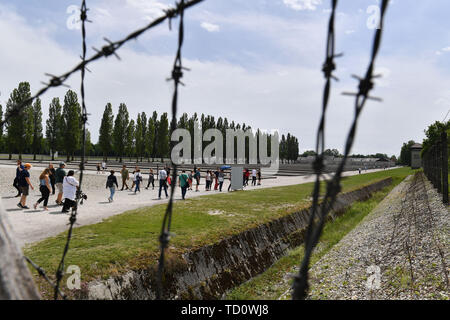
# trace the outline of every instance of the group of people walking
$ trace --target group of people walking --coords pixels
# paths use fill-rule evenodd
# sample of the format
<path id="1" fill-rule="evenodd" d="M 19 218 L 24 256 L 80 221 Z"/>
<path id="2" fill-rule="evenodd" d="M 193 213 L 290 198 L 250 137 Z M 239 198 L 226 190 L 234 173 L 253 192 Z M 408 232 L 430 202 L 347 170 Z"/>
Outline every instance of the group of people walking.
<path id="1" fill-rule="evenodd" d="M 76 205 L 76 194 L 79 183 L 74 176 L 74 170 L 70 170 L 66 174 L 64 161 L 59 163 L 59 168 L 55 170 L 52 164 L 43 170 L 39 176 L 39 191 L 41 192 L 41 196 L 33 206 L 35 210 L 43 202 L 43 210 L 48 212 L 48 205 L 50 194 L 56 195 L 55 194 L 57 190 L 56 204 L 62 206 L 62 212 L 67 212 Z M 18 191 L 16 197 L 20 197 L 20 200 L 17 206 L 22 209 L 31 209 L 25 204 L 28 196 L 30 187 L 34 191 L 34 187 L 31 181 L 29 169 L 30 170 L 32 165 L 28 163 L 22 164 L 22 160 L 18 160 L 17 163 L 16 174 L 13 185 Z"/>
<path id="2" fill-rule="evenodd" d="M 48 211 L 49 196 L 57 194 L 55 203 L 62 206 L 62 212 L 67 212 L 76 206 L 76 196 L 79 183 L 74 176 L 74 170 L 70 170 L 66 173 L 64 162 L 60 162 L 59 166 L 56 170 L 51 163 L 43 170 L 39 176 L 39 189 L 41 196 L 33 206 L 35 210 L 42 202 L 43 206 L 43 210 Z M 26 204 L 26 200 L 30 189 L 34 190 L 29 171 L 33 165 L 28 163 L 22 164 L 22 160 L 18 160 L 17 163 L 16 173 L 13 185 L 18 191 L 17 197 L 21 197 L 17 206 L 22 209 L 30 209 Z M 131 173 L 125 164 L 120 171 L 121 183 L 121 191 L 125 190 L 129 190 L 135 194 L 141 191 L 141 184 L 143 181 L 143 174 L 137 165 Z M 188 190 L 192 190 L 195 182 L 195 191 L 200 192 L 199 188 L 202 176 L 200 168 L 194 167 L 195 168 L 187 173 L 185 169 L 178 175 L 178 185 L 181 189 L 182 199 L 184 200 Z M 223 185 L 227 174 L 221 169 L 217 168 L 216 170 L 206 170 L 205 179 L 205 191 L 217 191 L 222 192 Z M 158 199 L 161 199 L 162 192 L 164 191 L 165 197 L 169 198 L 168 188 L 172 186 L 170 171 L 170 167 L 165 167 L 157 171 L 157 178 L 159 181 Z M 106 187 L 110 192 L 108 199 L 109 202 L 113 202 L 116 191 L 120 187 L 114 170 L 110 170 L 110 173 L 106 180 Z M 243 174 L 244 187 L 248 185 L 250 175 L 252 178 L 252 186 L 261 185 L 261 173 L 260 169 L 244 169 Z M 153 169 L 148 170 L 149 177 L 146 189 L 150 188 L 155 189 L 155 175 Z M 106 162 L 97 165 L 97 173 L 106 169 Z M 228 190 L 230 192 L 231 184 L 231 173 L 229 177 L 230 183 Z M 132 181 L 131 187 L 128 185 L 130 178 Z"/>

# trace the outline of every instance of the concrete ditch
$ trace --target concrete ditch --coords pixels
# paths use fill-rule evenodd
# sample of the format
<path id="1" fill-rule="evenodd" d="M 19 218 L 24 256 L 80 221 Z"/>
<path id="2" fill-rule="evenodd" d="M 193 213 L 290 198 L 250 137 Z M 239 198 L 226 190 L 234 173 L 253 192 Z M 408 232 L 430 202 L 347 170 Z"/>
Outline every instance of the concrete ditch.
<path id="1" fill-rule="evenodd" d="M 307 226 L 310 210 L 305 209 L 224 239 L 220 242 L 175 256 L 168 255 L 164 277 L 165 299 L 219 299 L 227 291 L 263 272 L 286 253 L 290 249 L 297 247 L 302 244 Z M 156 299 L 156 266 L 152 265 L 142 270 L 132 270 L 123 275 L 112 277 L 106 280 L 98 280 L 88 283 L 76 296 L 80 299 Z M 339 195 L 331 213 L 328 219 L 333 219 L 342 213 L 356 201 L 365 201 L 374 193 L 392 184 L 392 178 L 388 178 L 356 190 Z"/>

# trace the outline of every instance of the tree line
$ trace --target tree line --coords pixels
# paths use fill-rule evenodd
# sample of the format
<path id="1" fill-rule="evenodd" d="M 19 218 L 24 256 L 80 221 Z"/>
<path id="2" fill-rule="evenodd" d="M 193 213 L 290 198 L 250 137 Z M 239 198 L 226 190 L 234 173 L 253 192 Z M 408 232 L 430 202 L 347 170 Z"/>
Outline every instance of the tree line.
<path id="1" fill-rule="evenodd" d="M 18 154 L 21 160 L 23 154 L 33 154 L 33 160 L 40 154 L 50 154 L 54 161 L 56 152 L 65 155 L 68 162 L 81 154 L 83 133 L 81 118 L 81 107 L 76 93 L 68 89 L 62 102 L 57 96 L 50 101 L 48 118 L 45 124 L 45 131 L 43 125 L 41 100 L 38 98 L 23 108 L 19 115 L 10 118 L 0 129 L 0 152 L 9 154 L 10 160 L 13 154 Z M 91 143 L 91 133 L 86 128 L 86 155 L 91 156 L 101 156 L 106 160 L 111 157 L 121 162 L 126 158 L 133 158 L 137 161 L 156 159 L 169 158 L 170 154 L 170 138 L 172 131 L 167 112 L 160 115 L 155 111 L 149 116 L 144 112 L 138 113 L 136 120 L 131 118 L 125 103 L 120 104 L 116 115 L 114 115 L 112 103 L 107 103 L 104 110 L 99 131 L 99 138 L 97 144 Z M 189 130 L 193 138 L 195 126 L 201 126 L 202 133 L 209 129 L 217 129 L 222 132 L 225 140 L 227 128 L 246 131 L 252 128 L 248 125 L 239 123 L 220 117 L 216 120 L 215 116 L 194 113 L 190 118 L 185 112 L 177 121 L 174 128 L 183 128 Z M 289 133 L 281 136 L 280 145 L 280 160 L 298 160 L 299 143 L 296 137 Z M 30 83 L 22 81 L 17 88 L 11 93 L 5 108 L 5 113 L 10 113 L 14 106 L 22 103 L 31 97 Z M 267 146 L 269 155 L 271 148 L 271 134 L 264 134 L 268 141 Z M 3 119 L 3 108 L 0 103 L 0 119 Z M 258 128 L 254 134 L 258 141 L 260 132 Z M 246 159 L 249 153 L 249 143 L 246 143 Z M 204 149 L 210 142 L 203 142 Z M 226 144 L 224 140 L 224 156 Z M 259 156 L 259 143 L 257 143 L 258 152 Z M 191 139 L 193 149 L 194 139 Z"/>
<path id="2" fill-rule="evenodd" d="M 437 121 L 429 126 L 424 131 L 426 137 L 422 143 L 422 147 L 421 156 L 427 152 L 434 144 L 440 141 L 442 132 L 445 131 L 447 132 L 447 136 L 450 137 L 450 121 L 442 122 Z M 411 166 L 411 147 L 417 143 L 413 140 L 411 140 L 406 143 L 403 143 L 399 159 L 399 163 L 406 166 Z M 450 147 L 450 138 L 449 140 L 449 149 Z"/>

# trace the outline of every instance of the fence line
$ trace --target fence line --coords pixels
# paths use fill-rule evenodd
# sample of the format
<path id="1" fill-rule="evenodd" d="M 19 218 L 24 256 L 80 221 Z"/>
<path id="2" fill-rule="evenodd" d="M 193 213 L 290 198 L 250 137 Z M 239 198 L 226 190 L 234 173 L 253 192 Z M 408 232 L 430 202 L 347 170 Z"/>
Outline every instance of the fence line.
<path id="1" fill-rule="evenodd" d="M 449 164 L 448 159 L 448 139 L 447 134 L 444 130 L 439 138 L 423 155 L 422 159 L 424 172 L 426 176 L 437 190 L 438 192 L 442 194 L 443 201 L 445 204 L 449 204 L 448 179 L 448 168 Z"/>
<path id="2" fill-rule="evenodd" d="M 358 93 L 343 93 L 346 95 L 355 95 L 355 112 L 353 122 L 347 137 L 345 148 L 344 156 L 331 180 L 327 182 L 327 188 L 324 198 L 319 205 L 320 187 L 320 177 L 323 172 L 323 154 L 316 155 L 315 168 L 317 177 L 313 193 L 313 206 L 311 212 L 308 229 L 305 239 L 305 252 L 303 260 L 300 267 L 299 274 L 294 278 L 292 299 L 305 299 L 308 293 L 308 272 L 310 260 L 314 249 L 319 240 L 328 214 L 331 210 L 336 200 L 337 194 L 341 191 L 341 187 L 340 183 L 343 171 L 355 139 L 357 126 L 360 115 L 368 99 L 381 100 L 370 96 L 370 92 L 374 86 L 373 79 L 378 76 L 373 75 L 375 61 L 379 51 L 383 29 L 383 24 L 385 15 L 389 0 L 383 0 L 381 4 L 380 24 L 375 33 L 370 63 L 364 78 L 355 77 L 359 82 Z M 330 68 L 323 68 L 327 79 L 324 96 L 325 106 L 328 98 L 329 82 Z M 330 21 L 330 25 L 333 23 L 337 2 L 336 0 L 332 0 L 332 11 Z M 323 133 L 323 127 L 319 126 L 318 140 Z M 327 59 L 326 65 L 333 53 L 327 50 Z M 330 26 L 329 34 L 335 29 Z M 324 117 L 325 107 L 322 112 L 322 120 Z M 318 141 L 317 146 L 321 146 Z"/>

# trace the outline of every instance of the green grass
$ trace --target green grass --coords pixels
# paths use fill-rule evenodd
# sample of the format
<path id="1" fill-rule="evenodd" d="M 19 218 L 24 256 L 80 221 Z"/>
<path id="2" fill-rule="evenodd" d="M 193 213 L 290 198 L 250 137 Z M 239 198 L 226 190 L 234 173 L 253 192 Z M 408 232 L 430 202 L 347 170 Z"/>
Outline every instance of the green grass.
<path id="1" fill-rule="evenodd" d="M 309 206 L 309 198 L 314 184 L 309 184 L 227 193 L 198 197 L 174 204 L 172 230 L 175 235 L 170 242 L 170 255 L 214 243 L 226 237 L 275 219 Z M 80 267 L 83 281 L 119 274 L 127 270 L 147 266 L 157 261 L 159 247 L 158 238 L 166 205 L 164 204 L 130 211 L 108 218 L 103 222 L 74 229 L 73 235 L 65 266 L 76 265 Z M 52 275 L 56 271 L 65 244 L 66 232 L 25 248 L 23 252 Z M 347 192 L 390 176 L 396 184 L 413 172 L 407 167 L 345 178 L 342 182 L 343 191 Z M 221 211 L 220 215 L 209 215 L 209 211 Z"/>
<path id="2" fill-rule="evenodd" d="M 233 300 L 262 300 L 264 299 L 273 300 L 277 299 L 291 287 L 292 280 L 283 283 L 283 278 L 289 273 L 294 273 L 293 267 L 299 267 L 304 255 L 304 247 L 302 246 L 290 251 L 286 256 L 279 260 L 269 269 L 262 274 L 234 289 L 228 293 L 226 299 Z M 343 215 L 325 225 L 321 238 L 312 256 L 310 265 L 314 264 L 355 227 L 372 211 L 399 182 L 395 179 L 393 184 L 376 193 L 367 201 L 354 203 Z M 322 267 L 327 269 L 327 266 Z"/>

